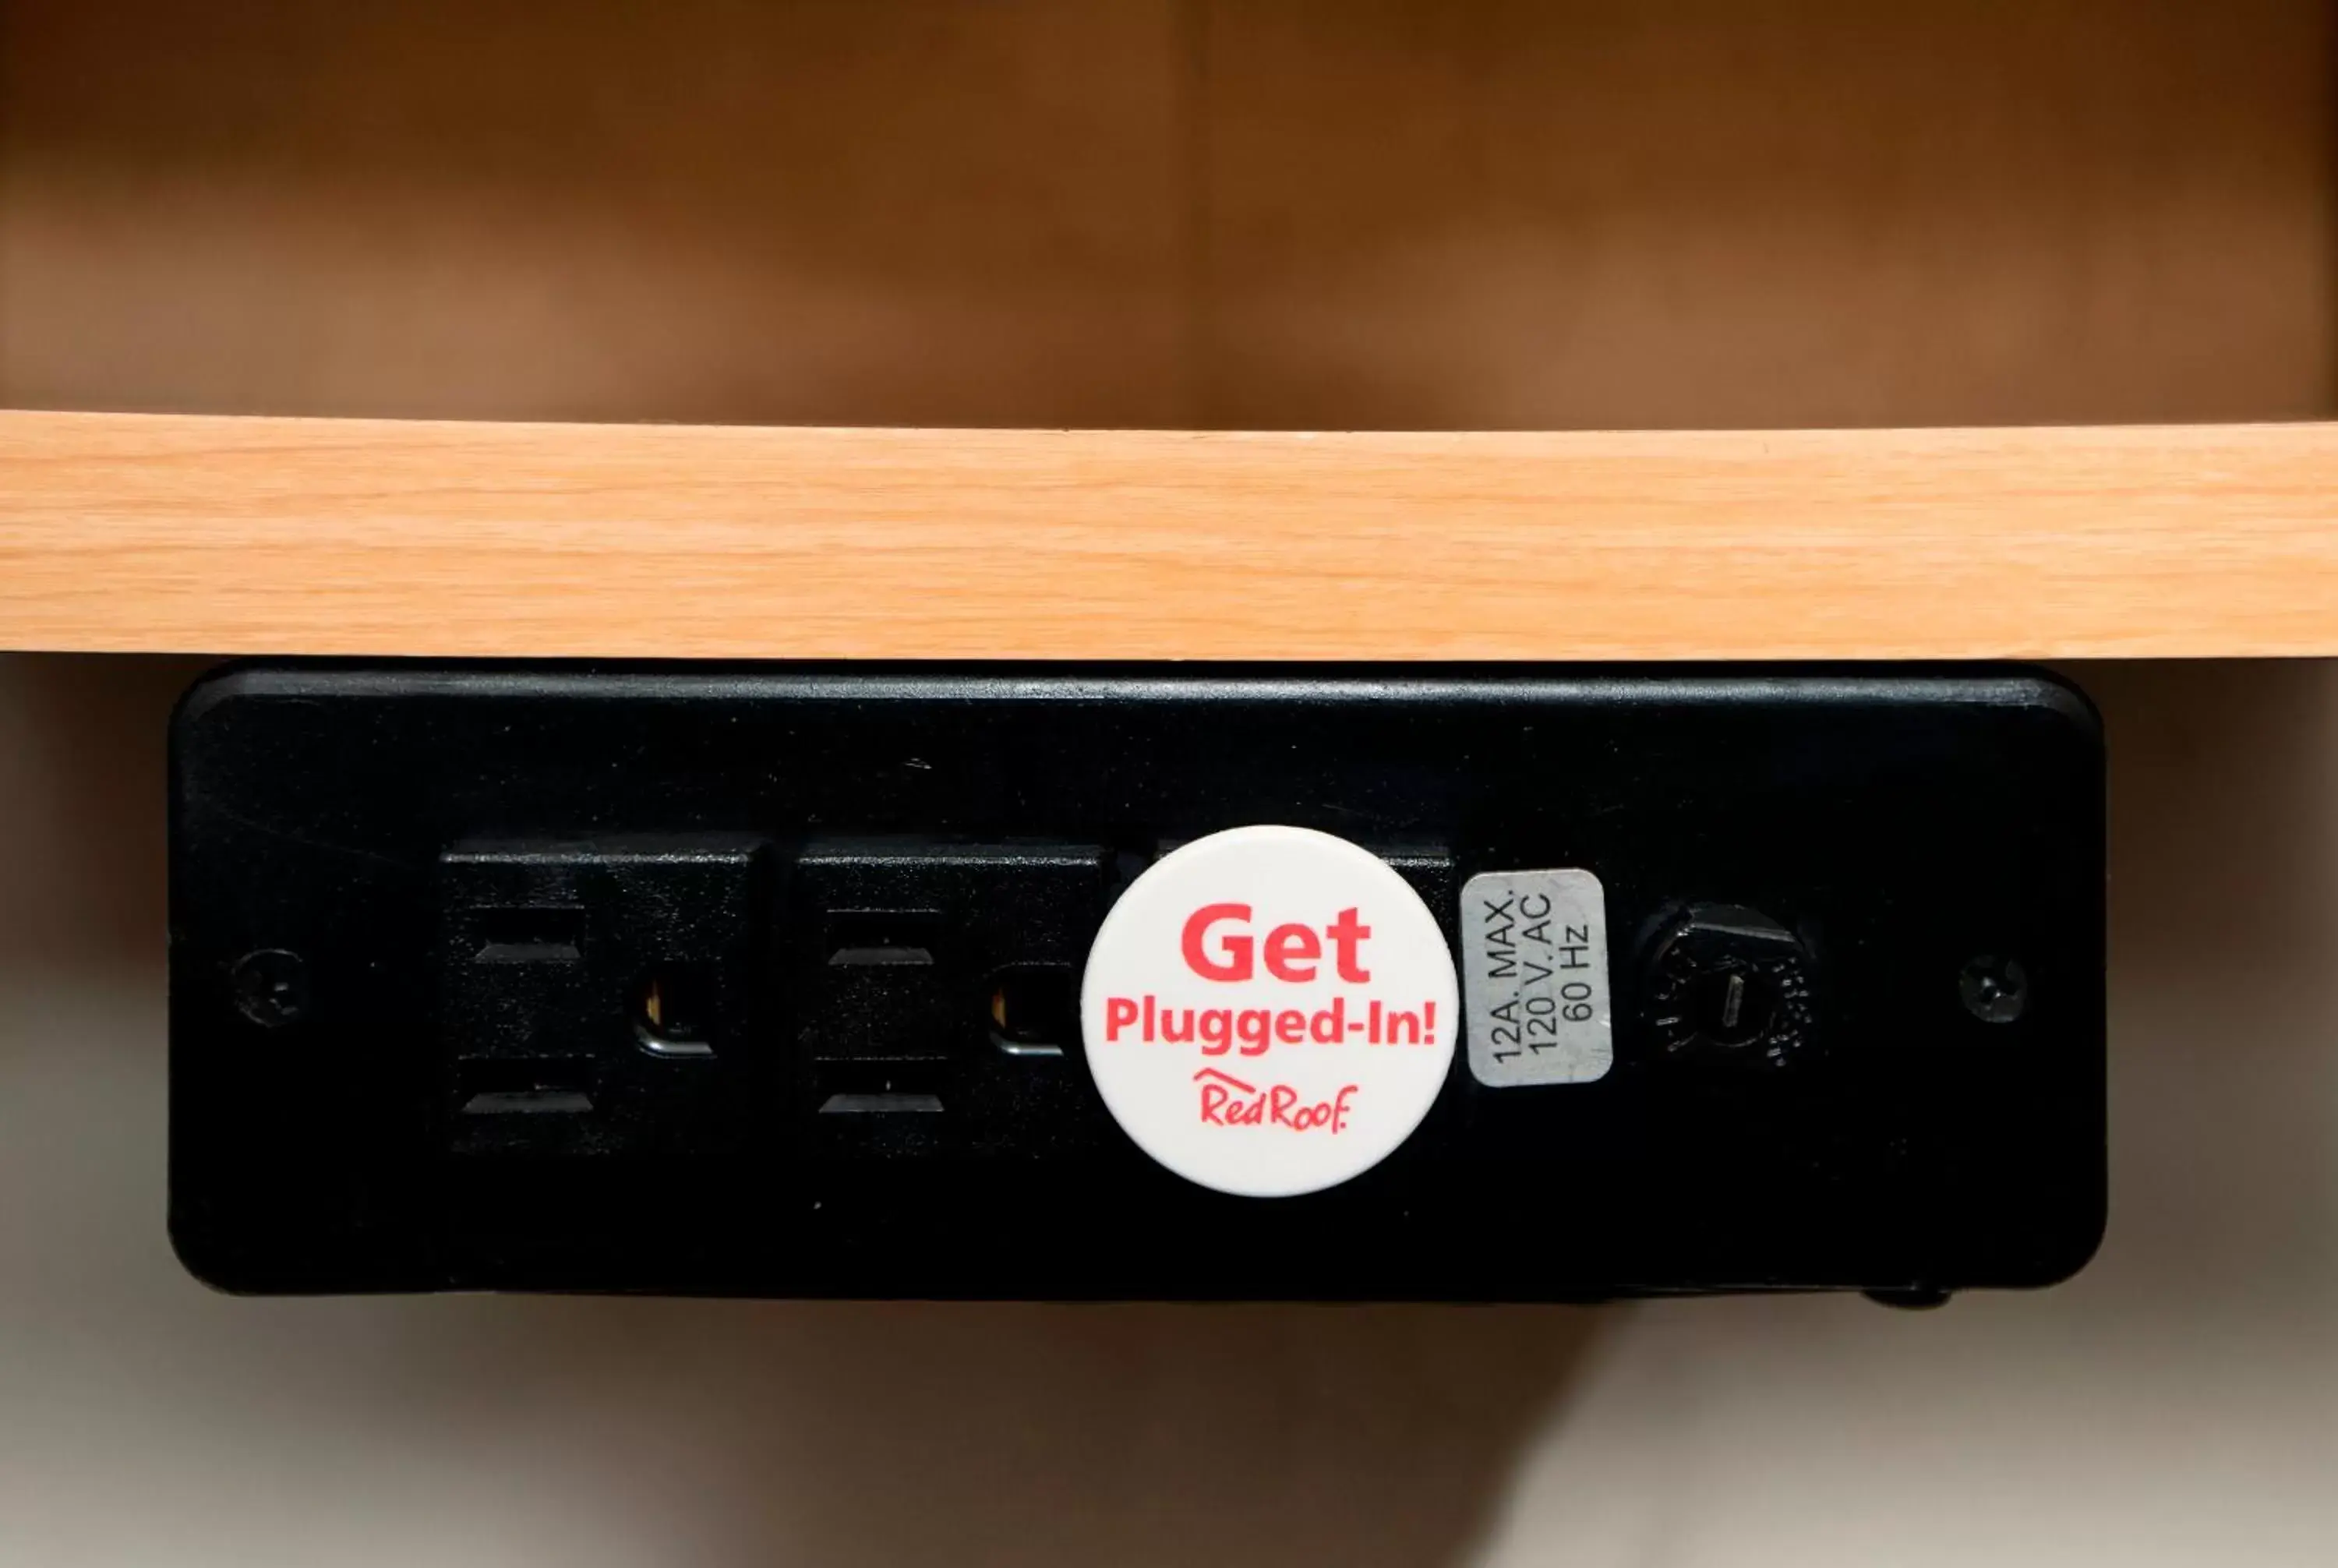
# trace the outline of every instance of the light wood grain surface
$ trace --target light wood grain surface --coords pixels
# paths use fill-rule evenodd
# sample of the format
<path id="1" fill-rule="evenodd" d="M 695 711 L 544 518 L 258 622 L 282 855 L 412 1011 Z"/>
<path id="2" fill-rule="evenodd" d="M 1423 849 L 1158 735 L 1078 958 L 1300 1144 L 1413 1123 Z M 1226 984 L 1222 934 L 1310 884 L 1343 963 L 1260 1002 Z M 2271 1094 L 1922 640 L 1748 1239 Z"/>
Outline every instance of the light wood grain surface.
<path id="1" fill-rule="evenodd" d="M 2338 425 L 1823 432 L 1315 435 L 523 425 L 0 413 L 0 646 L 43 649 L 579 656 L 1507 659 L 2338 654 Z"/>

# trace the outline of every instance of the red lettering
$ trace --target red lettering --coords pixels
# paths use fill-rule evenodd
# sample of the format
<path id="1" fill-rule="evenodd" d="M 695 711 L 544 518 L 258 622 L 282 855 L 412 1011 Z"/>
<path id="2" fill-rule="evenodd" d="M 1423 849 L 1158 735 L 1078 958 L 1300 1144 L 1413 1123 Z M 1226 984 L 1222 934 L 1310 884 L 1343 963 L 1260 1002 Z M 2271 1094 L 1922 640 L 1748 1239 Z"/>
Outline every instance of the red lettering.
<path id="1" fill-rule="evenodd" d="M 1294 923 L 1278 926 L 1268 935 L 1263 948 L 1264 967 L 1277 979 L 1293 983 L 1313 981 L 1318 971 L 1311 961 L 1321 957 L 1321 946 L 1312 927 Z"/>
<path id="2" fill-rule="evenodd" d="M 1354 906 L 1341 911 L 1326 931 L 1334 945 L 1336 968 L 1341 978 L 1352 984 L 1370 981 L 1370 972 L 1362 968 L 1358 950 L 1362 941 L 1371 935 L 1371 927 L 1361 924 L 1358 919 L 1359 910 Z"/>
<path id="3" fill-rule="evenodd" d="M 1215 1068 L 1206 1068 L 1194 1075 L 1201 1089 L 1199 1118 L 1205 1124 L 1231 1127 L 1277 1125 L 1300 1132 L 1325 1130 L 1335 1135 L 1343 1131 L 1350 1118 L 1351 1099 L 1358 1092 L 1357 1084 L 1345 1085 L 1330 1100 L 1303 1104 L 1298 1090 L 1285 1083 L 1256 1088 Z"/>
<path id="4" fill-rule="evenodd" d="M 1260 1009 L 1245 1009 L 1235 1016 L 1235 1036 L 1241 1043 L 1241 1054 L 1246 1056 L 1255 1056 L 1266 1051 L 1271 1043 L 1272 1014 Z"/>
<path id="5" fill-rule="evenodd" d="M 1407 1037 L 1402 1043 L 1419 1045 L 1422 1040 L 1421 1021 L 1420 1014 L 1410 1010 L 1390 1010 L 1387 1016 L 1387 1035 L 1389 1044 L 1400 1044 L 1399 1036 L 1400 1030 Z"/>
<path id="6" fill-rule="evenodd" d="M 1275 1037 L 1282 1044 L 1299 1044 L 1305 1036 L 1307 1023 L 1306 1015 L 1298 1009 L 1287 1009 L 1276 1014 L 1274 1022 Z"/>
<path id="7" fill-rule="evenodd" d="M 1135 1022 L 1139 1014 L 1138 1004 L 1135 999 L 1116 996 L 1106 999 L 1105 1016 L 1107 1041 L 1116 1041 L 1122 1029 Z"/>
<path id="8" fill-rule="evenodd" d="M 1223 962 L 1212 957 L 1203 943 L 1213 925 L 1227 920 L 1248 922 L 1252 912 L 1250 905 L 1221 902 L 1198 908 L 1184 924 L 1182 936 L 1182 950 L 1184 960 L 1196 975 L 1213 981 L 1232 983 L 1249 980 L 1252 974 L 1252 939 L 1246 935 L 1230 935 L 1221 938 L 1225 957 Z"/>
<path id="9" fill-rule="evenodd" d="M 1206 1055 L 1223 1054 L 1228 1049 L 1232 1040 L 1230 1011 L 1226 1009 L 1214 1008 L 1202 1011 L 1199 1015 L 1199 1036 L 1203 1044 L 1203 1054 Z"/>
<path id="10" fill-rule="evenodd" d="M 1324 1044 L 1340 1044 L 1345 1040 L 1347 1033 L 1343 996 L 1335 996 L 1329 1006 L 1314 1013 L 1310 1020 L 1310 1034 L 1315 1042 Z"/>
<path id="11" fill-rule="evenodd" d="M 1259 946 L 1246 931 L 1216 936 L 1217 952 L 1209 947 L 1214 927 L 1225 922 L 1246 923 L 1252 917 L 1252 906 L 1231 902 L 1203 906 L 1188 916 L 1181 934 L 1181 952 L 1189 967 L 1203 979 L 1236 984 L 1252 978 Z M 1295 984 L 1315 980 L 1323 946 L 1313 927 L 1295 922 L 1275 926 L 1263 940 L 1262 956 L 1265 969 L 1274 978 Z M 1323 931 L 1332 943 L 1339 978 L 1354 985 L 1370 981 L 1370 972 L 1363 966 L 1360 948 L 1373 928 L 1361 923 L 1356 906 L 1342 910 Z"/>

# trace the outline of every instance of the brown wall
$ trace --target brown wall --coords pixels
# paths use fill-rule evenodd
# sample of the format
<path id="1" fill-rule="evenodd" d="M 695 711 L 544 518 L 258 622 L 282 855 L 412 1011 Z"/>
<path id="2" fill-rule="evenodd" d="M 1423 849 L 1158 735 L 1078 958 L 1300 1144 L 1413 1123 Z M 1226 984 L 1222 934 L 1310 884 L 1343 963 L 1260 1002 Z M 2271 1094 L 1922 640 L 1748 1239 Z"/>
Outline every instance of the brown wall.
<path id="1" fill-rule="evenodd" d="M 17 406 L 714 421 L 1440 427 L 2029 422 L 2300 416 L 2338 406 L 2338 138 L 2332 8 L 2322 0 L 10 0 L 0 19 L 0 402 Z"/>

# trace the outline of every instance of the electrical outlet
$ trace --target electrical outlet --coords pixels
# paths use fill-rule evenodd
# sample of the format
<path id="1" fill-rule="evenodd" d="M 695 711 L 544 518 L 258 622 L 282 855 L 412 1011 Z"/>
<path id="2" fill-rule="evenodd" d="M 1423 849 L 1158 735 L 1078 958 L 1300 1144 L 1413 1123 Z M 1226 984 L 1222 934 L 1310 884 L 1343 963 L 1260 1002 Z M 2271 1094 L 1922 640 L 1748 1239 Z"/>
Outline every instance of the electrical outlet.
<path id="1" fill-rule="evenodd" d="M 238 1290 L 563 1289 L 788 1295 L 1555 1299 L 1721 1289 L 1862 1289 L 1900 1299 L 2057 1280 L 2092 1251 L 2104 1214 L 2102 746 L 2092 709 L 2067 683 L 2020 669 L 555 667 L 248 664 L 200 682 L 174 720 L 172 809 L 172 1226 L 191 1268 Z M 1375 1075 L 1400 1062 L 1411 1100 L 1392 1123 Z"/>

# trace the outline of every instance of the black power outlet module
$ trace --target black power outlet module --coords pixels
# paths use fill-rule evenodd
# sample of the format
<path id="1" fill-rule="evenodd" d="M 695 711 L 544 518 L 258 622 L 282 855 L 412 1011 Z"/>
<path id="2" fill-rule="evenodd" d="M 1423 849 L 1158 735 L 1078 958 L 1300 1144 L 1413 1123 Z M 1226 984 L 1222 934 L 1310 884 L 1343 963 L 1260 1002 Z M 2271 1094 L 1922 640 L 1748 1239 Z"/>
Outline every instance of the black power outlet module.
<path id="1" fill-rule="evenodd" d="M 1852 1288 L 1901 1296 L 2055 1281 L 2085 1261 L 2105 1218 L 2102 740 L 2086 700 L 2052 677 L 2012 669 L 621 667 L 283 663 L 240 666 L 200 682 L 174 719 L 172 779 L 172 1233 L 191 1269 L 225 1288 L 263 1291 L 519 1289 L 890 1296 L 1563 1299 L 1656 1292 Z M 1578 877 L 1603 919 L 1602 1069 L 1577 1083 L 1513 1079 L 1493 1037 L 1526 1006 L 1593 1016 L 1592 989 L 1480 996 L 1469 965 L 1449 1067 L 1411 1135 L 1361 1175 L 1297 1197 L 1233 1197 L 1164 1170 L 1108 1113 L 1082 1034 L 1081 978 L 1092 942 L 1124 891 L 1178 845 L 1252 823 L 1321 829 L 1380 857 L 1459 953 L 1507 966 L 1508 929 L 1465 931 Z M 1351 957 L 1356 924 L 1256 934 L 1227 916 L 1208 950 L 1310 975 Z"/>

